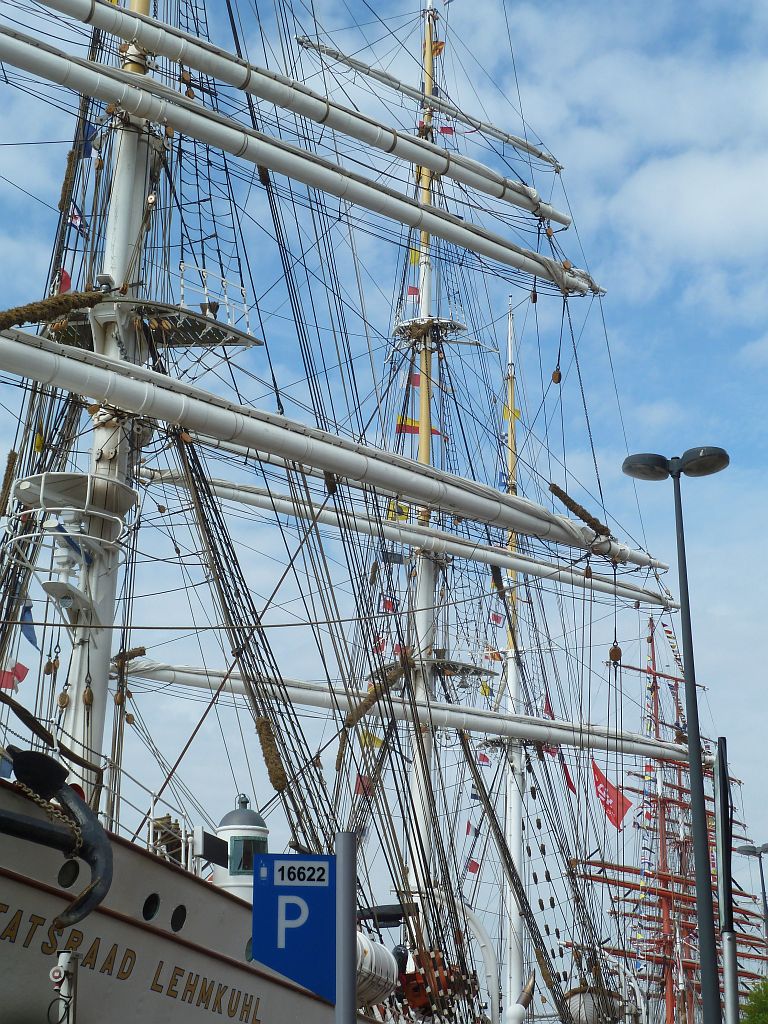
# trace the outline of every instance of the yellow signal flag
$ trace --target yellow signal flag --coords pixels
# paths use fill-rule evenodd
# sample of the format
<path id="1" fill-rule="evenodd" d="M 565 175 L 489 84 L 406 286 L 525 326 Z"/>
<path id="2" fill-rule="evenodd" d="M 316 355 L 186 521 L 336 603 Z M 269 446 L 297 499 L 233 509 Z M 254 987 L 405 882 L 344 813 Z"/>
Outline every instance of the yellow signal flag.
<path id="1" fill-rule="evenodd" d="M 380 749 L 383 745 L 383 740 L 375 734 L 365 730 L 360 733 L 360 739 L 361 747 L 368 749 Z"/>
<path id="2" fill-rule="evenodd" d="M 409 256 L 411 266 L 418 266 L 420 258 L 420 253 L 418 249 L 411 247 L 409 251 Z"/>
<path id="3" fill-rule="evenodd" d="M 389 503 L 387 514 L 387 520 L 392 521 L 405 521 L 409 518 L 410 510 L 409 505 L 398 501 L 392 498 Z"/>
<path id="4" fill-rule="evenodd" d="M 503 410 L 503 420 L 508 422 L 510 418 L 510 409 L 508 405 L 504 403 Z M 518 421 L 521 417 L 521 411 L 515 407 L 514 412 L 514 418 Z"/>
<path id="5" fill-rule="evenodd" d="M 445 48 L 445 41 L 439 40 L 434 40 L 432 44 L 432 56 L 435 57 L 440 56 L 443 52 Z"/>
<path id="6" fill-rule="evenodd" d="M 491 685 L 487 682 L 483 681 L 480 685 L 480 695 L 486 698 L 492 696 L 492 690 Z"/>
<path id="7" fill-rule="evenodd" d="M 45 447 L 45 440 L 42 421 L 40 420 L 34 440 L 34 449 L 37 454 L 41 454 Z"/>

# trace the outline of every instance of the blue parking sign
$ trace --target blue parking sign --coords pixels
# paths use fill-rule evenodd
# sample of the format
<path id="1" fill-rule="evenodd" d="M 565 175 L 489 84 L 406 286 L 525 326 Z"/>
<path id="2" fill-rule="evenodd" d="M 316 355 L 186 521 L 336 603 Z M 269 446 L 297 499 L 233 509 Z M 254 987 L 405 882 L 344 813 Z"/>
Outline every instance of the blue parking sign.
<path id="1" fill-rule="evenodd" d="M 335 966 L 336 962 L 336 865 L 334 856 L 254 854 L 254 871 L 252 955 L 254 959 L 334 1004 L 336 992 Z"/>

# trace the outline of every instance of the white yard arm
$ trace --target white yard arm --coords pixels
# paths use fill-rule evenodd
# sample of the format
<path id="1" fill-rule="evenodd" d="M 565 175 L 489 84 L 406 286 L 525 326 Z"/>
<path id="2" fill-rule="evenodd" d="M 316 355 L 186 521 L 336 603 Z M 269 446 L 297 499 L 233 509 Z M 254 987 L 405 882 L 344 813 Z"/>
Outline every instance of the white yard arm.
<path id="1" fill-rule="evenodd" d="M 603 293 L 587 272 L 572 267 L 569 261 L 561 263 L 519 246 L 497 234 L 433 206 L 429 206 L 347 170 L 306 150 L 267 136 L 215 112 L 206 110 L 182 95 L 143 77 L 138 87 L 134 77 L 117 69 L 70 56 L 38 40 L 0 25 L 0 60 L 67 88 L 117 106 L 136 117 L 171 128 L 232 155 L 294 179 L 350 203 L 506 265 L 554 283 L 564 293 Z"/>
<path id="2" fill-rule="evenodd" d="M 431 701 L 417 704 L 418 722 L 433 728 L 459 729 L 487 736 L 582 749 L 609 751 L 666 761 L 688 761 L 687 747 L 603 726 L 547 719 Z M 280 683 L 267 679 L 258 683 L 272 689 L 272 699 L 288 699 L 292 704 L 337 710 L 343 714 L 357 707 L 367 694 L 366 688 L 356 691 L 334 686 L 284 678 Z M 213 692 L 224 677 L 224 672 L 189 666 L 175 666 L 141 658 L 129 662 L 126 668 L 129 677 L 163 684 L 184 686 Z M 386 700 L 369 712 L 372 719 L 413 722 L 411 703 L 388 696 Z M 238 695 L 247 693 L 240 674 L 231 672 L 223 692 Z"/>
<path id="3" fill-rule="evenodd" d="M 359 112 L 336 103 L 291 78 L 251 64 L 202 39 L 149 17 L 118 7 L 104 0 L 41 0 L 46 6 L 132 43 L 147 53 L 165 57 L 183 67 L 190 67 L 238 89 L 291 111 L 412 164 L 426 167 L 436 174 L 449 177 L 467 186 L 566 226 L 570 225 L 571 218 L 542 201 L 534 188 L 506 177 L 479 162 L 446 150 L 418 137 L 385 125 Z"/>
<path id="4" fill-rule="evenodd" d="M 429 106 L 444 113 L 492 138 L 512 146 L 522 152 L 527 153 L 551 165 L 558 171 L 562 170 L 561 165 L 552 155 L 524 139 L 509 133 L 462 110 L 449 101 L 434 95 L 429 96 Z M 419 102 L 425 101 L 423 92 L 400 81 L 390 74 L 306 37 L 300 37 L 296 40 L 302 46 L 320 53 L 334 61 L 345 65 L 357 72 L 373 79 L 402 94 Z"/>
<path id="5" fill-rule="evenodd" d="M 239 405 L 162 374 L 12 329 L 0 333 L 0 365 L 4 370 L 89 397 L 129 413 L 184 426 L 188 430 L 244 445 L 371 486 L 409 495 L 428 506 L 444 509 L 460 516 L 584 550 L 598 551 L 613 559 L 659 569 L 667 568 L 644 552 L 632 550 L 619 542 L 596 537 L 592 530 L 519 496 L 501 493 L 488 486 L 416 462 L 386 450 L 374 448 L 276 415 Z"/>
<path id="6" fill-rule="evenodd" d="M 596 575 L 586 576 L 583 571 L 570 567 L 543 562 L 521 554 L 511 554 L 508 549 L 474 542 L 437 529 L 414 524 L 403 524 L 365 515 L 356 510 L 354 514 L 340 517 L 333 509 L 322 509 L 307 502 L 272 493 L 266 489 L 247 484 L 211 479 L 209 484 L 213 493 L 221 498 L 276 513 L 296 517 L 410 546 L 434 554 L 446 554 L 453 557 L 495 566 L 535 577 L 613 596 L 624 600 L 665 607 L 674 607 L 666 596 L 632 584 Z M 142 468 L 141 477 L 144 482 L 170 483 L 176 486 L 186 487 L 184 475 L 171 471 L 160 471 Z"/>

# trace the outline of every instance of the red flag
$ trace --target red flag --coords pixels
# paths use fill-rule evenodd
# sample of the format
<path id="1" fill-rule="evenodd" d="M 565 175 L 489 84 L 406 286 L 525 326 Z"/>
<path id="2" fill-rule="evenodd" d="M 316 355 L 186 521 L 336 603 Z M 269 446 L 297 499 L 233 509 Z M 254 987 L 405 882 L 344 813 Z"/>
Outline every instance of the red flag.
<path id="1" fill-rule="evenodd" d="M 354 792 L 356 796 L 363 796 L 370 797 L 373 792 L 373 786 L 370 777 L 358 774 L 356 777 L 355 788 Z"/>
<path id="2" fill-rule="evenodd" d="M 375 636 L 374 642 L 371 653 L 380 655 L 385 652 L 387 644 L 387 638 L 384 636 Z"/>
<path id="3" fill-rule="evenodd" d="M 598 798 L 603 806 L 607 817 L 617 829 L 621 828 L 621 823 L 633 803 L 624 795 L 620 788 L 611 783 L 602 772 L 593 758 L 592 766 L 596 792 Z"/>
<path id="4" fill-rule="evenodd" d="M 14 693 L 18 688 L 17 684 L 25 679 L 29 671 L 27 667 L 17 661 L 11 668 L 0 671 L 0 689 L 9 690 Z"/>
<path id="5" fill-rule="evenodd" d="M 411 297 L 418 298 L 419 296 L 419 288 L 415 286 L 407 286 L 407 297 Z"/>
<path id="6" fill-rule="evenodd" d="M 567 787 L 576 796 L 577 791 L 563 754 L 561 750 L 557 751 Z"/>
<path id="7" fill-rule="evenodd" d="M 70 291 L 71 287 L 71 276 L 67 270 L 61 267 L 59 274 L 58 294 L 63 294 Z"/>
<path id="8" fill-rule="evenodd" d="M 553 720 L 555 719 L 554 711 L 553 711 L 548 691 L 545 690 L 543 706 L 542 711 L 545 716 Z M 551 745 L 543 745 L 542 748 L 543 752 L 551 756 L 556 756 L 558 753 L 558 747 Z M 565 781 L 569 781 L 567 777 Z M 566 770 L 566 777 L 567 775 L 567 768 Z"/>
<path id="9" fill-rule="evenodd" d="M 498 626 L 503 624 L 504 620 L 503 614 L 496 612 L 491 612 L 489 618 L 490 623 Z"/>
<path id="10" fill-rule="evenodd" d="M 472 874 L 476 874 L 479 870 L 480 864 L 476 859 L 470 858 L 467 863 L 467 871 Z"/>
<path id="11" fill-rule="evenodd" d="M 477 756 L 477 762 L 481 765 L 490 765 L 491 763 L 490 757 L 486 753 L 480 752 Z"/>
<path id="12" fill-rule="evenodd" d="M 455 133 L 455 129 L 451 126 L 441 126 L 439 130 L 441 134 L 446 135 L 452 135 Z"/>
<path id="13" fill-rule="evenodd" d="M 385 613 L 391 613 L 397 611 L 397 601 L 393 598 L 382 594 L 382 608 Z"/>

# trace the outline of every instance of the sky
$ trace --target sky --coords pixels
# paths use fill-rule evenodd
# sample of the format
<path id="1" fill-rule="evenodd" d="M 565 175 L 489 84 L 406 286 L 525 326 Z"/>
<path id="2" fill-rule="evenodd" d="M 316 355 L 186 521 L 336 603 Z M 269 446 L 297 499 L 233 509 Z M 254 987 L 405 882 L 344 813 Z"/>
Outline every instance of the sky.
<path id="1" fill-rule="evenodd" d="M 762 641 L 768 609 L 763 522 L 768 493 L 766 481 L 765 376 L 768 369 L 768 295 L 762 263 L 768 235 L 768 64 L 765 51 L 768 9 L 753 0 L 735 6 L 724 2 L 605 3 L 587 0 L 577 5 L 456 0 L 437 8 L 447 17 L 458 60 L 467 61 L 463 44 L 475 54 L 482 103 L 491 119 L 502 125 L 519 93 L 526 122 L 564 164 L 563 187 L 577 224 L 563 244 L 606 290 L 603 308 L 626 433 L 601 431 L 600 406 L 616 402 L 608 382 L 585 367 L 585 389 L 596 412 L 596 444 L 608 506 L 619 519 L 636 520 L 639 499 L 646 547 L 672 565 L 675 555 L 671 484 L 635 484 L 620 473 L 627 451 L 649 451 L 672 455 L 701 444 L 721 445 L 730 453 L 731 466 L 717 477 L 683 482 L 696 669 L 701 686 L 701 727 L 708 736 L 727 736 L 732 772 L 742 781 L 747 832 L 758 843 L 768 840 L 762 749 L 767 726 Z M 65 145 L 1 147 L 0 157 L 0 307 L 36 298 L 47 268 L 53 213 Z M 72 122 L 1 85 L 0 140 L 47 141 L 67 139 Z M 316 5 L 326 26 L 342 28 L 365 9 L 327 2 Z M 510 38 L 516 63 L 510 63 L 509 49 L 496 44 Z"/>

